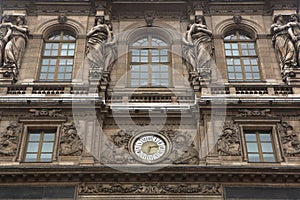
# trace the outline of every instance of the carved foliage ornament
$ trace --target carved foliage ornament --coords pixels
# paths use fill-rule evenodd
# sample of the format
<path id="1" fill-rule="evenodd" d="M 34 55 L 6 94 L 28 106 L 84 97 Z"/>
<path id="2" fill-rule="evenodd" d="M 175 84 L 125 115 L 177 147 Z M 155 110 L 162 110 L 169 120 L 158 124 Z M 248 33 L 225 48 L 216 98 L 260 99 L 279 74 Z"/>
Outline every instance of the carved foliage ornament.
<path id="1" fill-rule="evenodd" d="M 5 131 L 2 132 L 0 136 L 0 156 L 15 156 L 17 152 L 19 142 L 21 134 L 22 134 L 22 125 L 14 122 L 7 127 Z"/>
<path id="2" fill-rule="evenodd" d="M 194 194 L 213 195 L 211 194 L 217 195 L 221 195 L 221 184 L 190 184 L 158 183 L 134 183 L 124 184 L 108 183 L 106 184 L 81 184 L 79 187 L 79 194 L 125 194 L 123 193 L 130 194 Z"/>
<path id="3" fill-rule="evenodd" d="M 277 125 L 277 129 L 279 134 L 280 134 L 280 138 L 282 143 L 283 153 L 284 151 L 285 156 L 290 157 L 299 157 L 300 155 L 300 145 L 299 132 L 294 132 L 292 126 L 286 122 L 281 122 L 281 123 Z"/>
<path id="4" fill-rule="evenodd" d="M 65 116 L 61 114 L 61 109 L 54 109 L 50 110 L 46 109 L 31 109 L 28 111 L 32 113 L 32 116 L 37 117 L 63 117 Z"/>
<path id="5" fill-rule="evenodd" d="M 240 132 L 238 127 L 237 124 L 231 121 L 229 122 L 225 122 L 224 125 L 222 133 L 219 137 L 217 143 L 217 151 L 221 154 L 219 155 L 232 156 L 239 156 L 241 155 L 240 144 Z"/>
<path id="6" fill-rule="evenodd" d="M 58 153 L 62 156 L 78 156 L 82 154 L 84 148 L 83 147 L 83 143 L 80 138 L 78 134 L 75 126 L 74 123 L 65 123 L 62 128 L 62 133 L 60 139 L 60 153 Z"/>

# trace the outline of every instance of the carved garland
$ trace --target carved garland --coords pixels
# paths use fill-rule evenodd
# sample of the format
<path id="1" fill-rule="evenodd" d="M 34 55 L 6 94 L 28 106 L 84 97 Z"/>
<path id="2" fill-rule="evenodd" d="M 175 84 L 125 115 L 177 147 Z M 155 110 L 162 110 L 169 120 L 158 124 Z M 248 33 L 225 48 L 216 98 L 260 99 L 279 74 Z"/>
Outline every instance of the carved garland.
<path id="1" fill-rule="evenodd" d="M 130 194 L 194 194 L 213 195 L 211 194 L 217 195 L 221 195 L 221 184 L 191 184 L 157 183 L 142 183 L 124 184 L 108 183 L 106 184 L 81 184 L 79 187 L 79 194 L 125 194 L 123 193 Z"/>

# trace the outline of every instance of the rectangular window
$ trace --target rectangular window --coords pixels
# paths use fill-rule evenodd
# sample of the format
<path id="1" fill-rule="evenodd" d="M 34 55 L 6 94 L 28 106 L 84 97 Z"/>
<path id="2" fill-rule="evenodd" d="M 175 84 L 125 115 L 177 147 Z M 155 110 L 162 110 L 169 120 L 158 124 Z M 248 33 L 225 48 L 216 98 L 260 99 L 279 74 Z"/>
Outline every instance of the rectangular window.
<path id="1" fill-rule="evenodd" d="M 276 162 L 276 157 L 274 149 L 273 139 L 272 136 L 271 131 L 263 130 L 259 131 L 255 130 L 257 131 L 245 131 L 244 135 L 245 137 L 246 146 L 246 150 L 249 162 Z"/>
<path id="2" fill-rule="evenodd" d="M 53 153 L 56 136 L 56 130 L 29 130 L 28 133 L 26 148 L 24 160 L 26 162 L 51 162 L 53 158 Z"/>

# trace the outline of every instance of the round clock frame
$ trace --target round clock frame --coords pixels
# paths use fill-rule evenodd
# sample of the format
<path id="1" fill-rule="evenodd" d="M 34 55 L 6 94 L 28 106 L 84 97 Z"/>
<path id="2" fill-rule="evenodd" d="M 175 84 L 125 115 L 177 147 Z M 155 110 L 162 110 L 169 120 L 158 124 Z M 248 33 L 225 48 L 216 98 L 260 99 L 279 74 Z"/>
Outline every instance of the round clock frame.
<path id="1" fill-rule="evenodd" d="M 166 159 L 170 152 L 171 148 L 171 143 L 168 137 L 165 136 L 156 132 L 150 131 L 146 131 L 148 132 L 143 132 L 136 135 L 131 139 L 129 143 L 130 145 L 130 149 L 131 153 L 135 159 L 142 163 L 149 164 L 153 164 L 161 162 L 165 159 Z"/>

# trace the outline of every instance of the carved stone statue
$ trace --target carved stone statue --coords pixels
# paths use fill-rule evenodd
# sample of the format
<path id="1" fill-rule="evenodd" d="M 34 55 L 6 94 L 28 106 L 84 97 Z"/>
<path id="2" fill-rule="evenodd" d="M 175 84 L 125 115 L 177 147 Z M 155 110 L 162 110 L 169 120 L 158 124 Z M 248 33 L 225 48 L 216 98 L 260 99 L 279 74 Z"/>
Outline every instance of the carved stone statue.
<path id="1" fill-rule="evenodd" d="M 116 59 L 117 55 L 116 40 L 112 32 L 112 24 L 106 24 L 104 19 L 104 15 L 96 18 L 95 26 L 86 34 L 88 39 L 86 53 L 87 60 L 90 70 L 90 76 L 92 76 L 98 72 L 98 77 L 92 77 L 95 78 L 101 77 L 102 72 L 110 72 L 113 64 Z"/>
<path id="2" fill-rule="evenodd" d="M 225 122 L 222 134 L 219 137 L 217 143 L 217 150 L 221 155 L 230 156 L 239 156 L 241 155 L 240 146 L 240 140 L 238 128 L 233 122 Z"/>
<path id="3" fill-rule="evenodd" d="M 1 133 L 0 138 L 0 156 L 14 156 L 16 155 L 20 137 L 22 132 L 22 126 L 19 124 L 15 123 L 11 123 L 6 129 L 5 131 Z"/>
<path id="4" fill-rule="evenodd" d="M 12 23 L 10 21 L 9 16 L 6 15 L 2 17 L 2 23 L 0 25 L 0 67 L 3 66 L 3 58 L 4 50 L 5 46 L 8 41 L 10 36 L 11 36 L 12 30 L 10 27 L 12 26 Z"/>
<path id="5" fill-rule="evenodd" d="M 195 22 L 189 25 L 183 39 L 183 53 L 185 60 L 185 62 L 188 68 L 189 72 L 195 73 L 196 72 L 200 74 L 200 77 L 210 77 L 210 70 L 213 52 L 212 37 L 212 32 L 207 28 L 204 16 L 199 16 L 195 16 Z"/>
<path id="6" fill-rule="evenodd" d="M 60 155 L 65 156 L 78 156 L 82 154 L 83 150 L 83 144 L 80 138 L 77 133 L 74 123 L 67 124 L 66 122 L 62 128 L 62 134 L 60 140 Z"/>
<path id="7" fill-rule="evenodd" d="M 296 54 L 295 49 L 293 43 L 290 38 L 288 33 L 288 29 L 292 26 L 289 24 L 284 24 L 282 15 L 278 15 L 274 17 L 274 22 L 271 26 L 272 41 L 279 61 L 280 63 L 282 76 L 284 81 L 285 81 L 287 77 L 294 77 L 295 75 L 293 71 L 293 69 L 296 65 Z"/>
<path id="8" fill-rule="evenodd" d="M 4 51 L 4 67 L 9 67 L 15 69 L 15 73 L 17 73 L 21 63 L 21 59 L 25 49 L 26 43 L 27 43 L 29 30 L 27 25 L 25 25 L 25 17 L 21 16 L 17 16 L 16 19 L 16 25 L 11 25 L 10 28 L 12 29 L 12 33 L 9 40 L 6 45 Z"/>
<path id="9" fill-rule="evenodd" d="M 290 26 L 290 28 L 288 28 L 288 32 L 294 44 L 296 52 L 296 56 L 297 66 L 300 67 L 300 25 L 299 16 L 296 14 L 292 14 L 289 21 L 288 26 Z"/>

